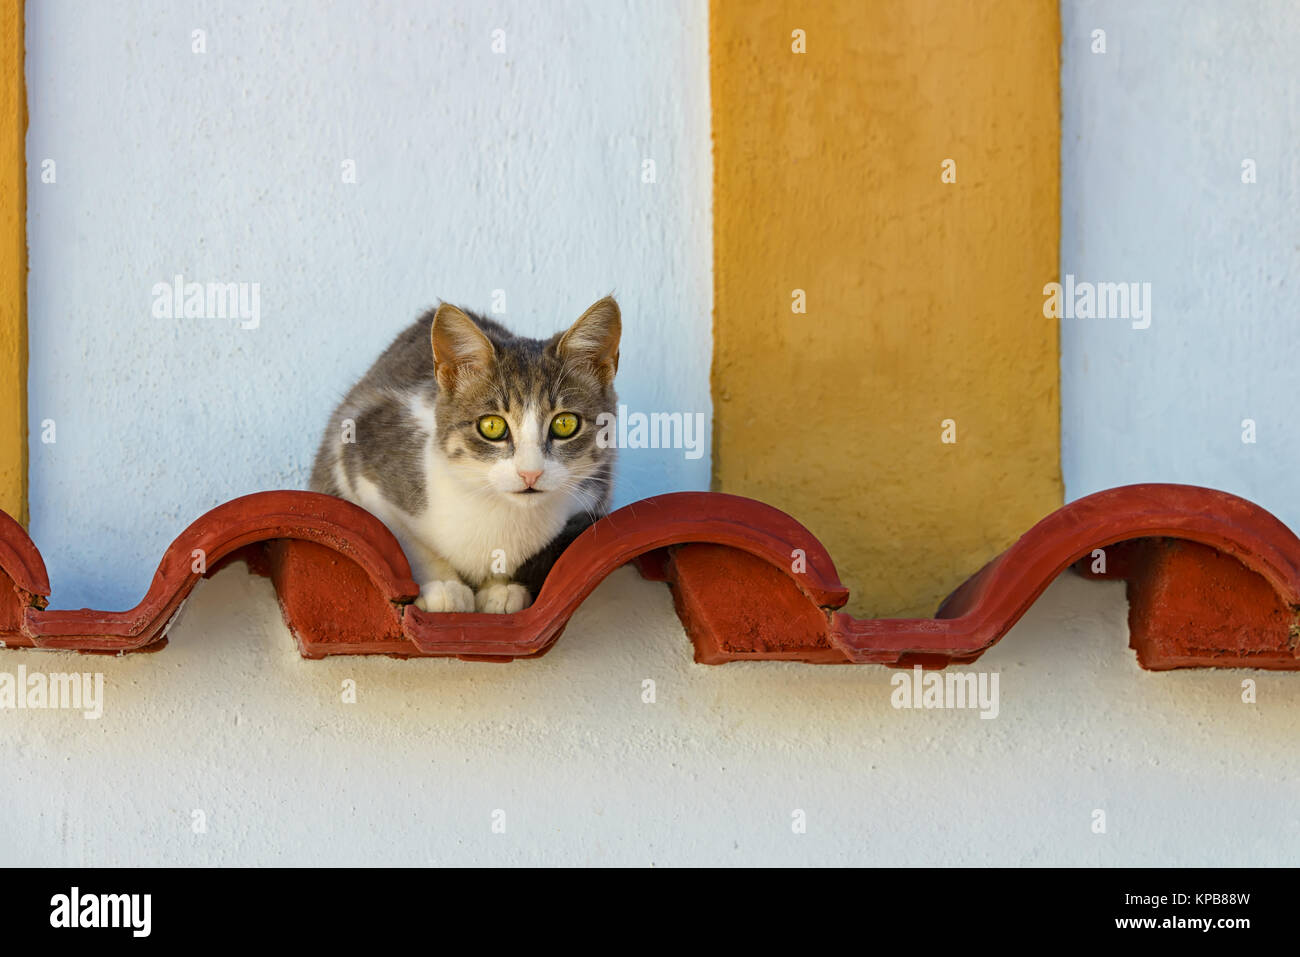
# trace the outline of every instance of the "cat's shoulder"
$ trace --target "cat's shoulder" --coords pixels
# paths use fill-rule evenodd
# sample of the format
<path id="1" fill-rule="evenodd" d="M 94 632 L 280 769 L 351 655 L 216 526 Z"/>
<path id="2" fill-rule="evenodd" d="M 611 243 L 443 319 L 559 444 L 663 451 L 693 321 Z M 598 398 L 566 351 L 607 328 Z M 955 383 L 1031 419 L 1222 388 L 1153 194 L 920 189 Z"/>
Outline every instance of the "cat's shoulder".
<path id="1" fill-rule="evenodd" d="M 434 370 L 430 332 L 436 309 L 430 309 L 400 331 L 373 363 L 363 380 L 366 384 L 387 386 L 400 389 L 429 384 Z"/>

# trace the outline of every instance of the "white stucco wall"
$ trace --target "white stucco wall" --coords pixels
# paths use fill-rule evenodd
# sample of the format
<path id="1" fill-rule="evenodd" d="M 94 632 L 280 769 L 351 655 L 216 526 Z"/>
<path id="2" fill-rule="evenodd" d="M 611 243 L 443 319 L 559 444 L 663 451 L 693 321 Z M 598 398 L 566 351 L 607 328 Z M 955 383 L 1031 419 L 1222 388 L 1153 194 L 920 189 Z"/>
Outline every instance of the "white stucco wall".
<path id="1" fill-rule="evenodd" d="M 1233 671 L 1145 673 L 1127 647 L 1123 585 L 1064 576 L 974 668 L 999 673 L 1000 713 L 990 721 L 971 711 L 895 710 L 888 668 L 762 662 L 696 666 L 664 585 L 646 582 L 624 567 L 595 591 L 547 657 L 505 664 L 374 658 L 299 659 L 268 584 L 236 565 L 200 585 L 167 647 L 156 654 L 111 658 L 11 651 L 0 654 L 0 670 L 95 670 L 104 673 L 104 716 L 93 721 L 67 711 L 4 711 L 0 761 L 6 772 L 6 811 L 0 824 L 0 861 L 11 864 L 882 864 L 1291 865 L 1300 851 L 1296 675 Z M 1241 679 L 1257 680 L 1258 704 L 1241 702 Z M 356 681 L 357 703 L 341 703 L 342 682 Z M 641 702 L 645 678 L 656 681 L 656 703 Z M 806 812 L 807 833 L 792 831 L 793 811 Z M 1092 832 L 1095 810 L 1106 813 L 1106 833 Z M 491 831 L 496 810 L 505 811 L 505 834 Z M 193 833 L 196 810 L 204 813 L 207 833 Z"/>
<path id="2" fill-rule="evenodd" d="M 626 319 L 618 389 L 631 409 L 710 413 L 711 251 L 707 12 L 704 2 L 268 2 L 146 0 L 120 5 L 44 0 L 28 4 L 30 324 L 31 531 L 48 562 L 56 606 L 130 607 L 142 596 L 166 544 L 202 511 L 242 493 L 265 488 L 304 487 L 316 444 L 333 404 L 397 332 L 439 297 L 490 311 L 495 290 L 505 290 L 506 321 L 525 334 L 551 334 L 612 289 Z M 151 314 L 153 286 L 180 273 L 189 281 L 259 283 L 261 320 L 253 330 L 232 319 L 158 319 Z M 681 450 L 625 452 L 617 504 L 673 489 L 708 488 L 708 441 L 702 458 L 689 461 Z M 56 162 L 57 183 L 41 183 L 42 161 Z M 191 52 L 195 29 L 206 30 L 206 54 Z M 355 160 L 356 185 L 342 183 L 343 161 Z M 504 30 L 506 53 L 493 53 L 493 31 Z M 646 159 L 655 161 L 656 182 L 642 183 Z M 55 443 L 42 442 L 44 421 L 55 422 Z"/>
<path id="3" fill-rule="evenodd" d="M 1300 420 L 1294 414 L 1300 351 L 1300 231 L 1295 213 L 1300 207 L 1300 74 L 1300 7 L 1289 0 L 1165 0 L 1077 2 L 1063 1 L 1061 274 L 1073 273 L 1078 280 L 1152 283 L 1151 326 L 1139 331 L 1125 321 L 1062 319 L 1061 351 L 1063 422 L 1062 463 L 1068 499 L 1131 481 L 1177 481 L 1223 488 L 1259 502 L 1294 528 L 1300 528 L 1296 475 L 1300 464 Z M 1256 165 L 1257 183 L 1242 183 L 1242 162 L 1250 158 Z M 1106 53 L 1091 53 L 1092 31 L 1105 30 Z M 1256 423 L 1256 443 L 1242 443 L 1245 418 Z"/>
<path id="4" fill-rule="evenodd" d="M 487 309 L 493 288 L 507 290 L 509 322 L 543 333 L 615 286 L 628 319 L 621 390 L 631 406 L 708 410 L 709 279 L 707 62 L 704 4 L 460 4 L 423 15 L 415 4 L 148 3 L 123 8 L 56 2 L 29 5 L 32 529 L 51 569 L 57 605 L 132 605 L 170 537 L 203 509 L 253 488 L 301 485 L 329 405 L 392 333 L 437 295 Z M 1249 672 L 1142 673 L 1128 648 L 1123 586 L 1063 577 L 972 670 L 999 674 L 1000 713 L 894 709 L 889 669 L 766 663 L 696 666 L 666 590 L 623 568 L 592 594 L 549 656 L 507 665 L 372 658 L 300 659 L 267 583 L 234 565 L 199 586 L 163 652 L 119 658 L 3 650 L 0 672 L 94 670 L 105 676 L 103 717 L 53 710 L 0 712 L 7 809 L 0 826 L 0 862 L 11 864 L 1293 864 L 1300 849 L 1296 676 Z M 1064 323 L 1065 464 L 1070 497 L 1126 480 L 1171 479 L 1222 485 L 1254 497 L 1297 525 L 1281 484 L 1290 321 L 1281 291 L 1293 284 L 1295 73 L 1281 52 L 1296 21 L 1279 3 L 1214 22 L 1210 4 L 1066 6 L 1063 270 L 1083 278 L 1152 281 L 1156 308 L 1151 330 Z M 150 314 L 150 288 L 179 271 L 192 279 L 260 282 L 263 320 L 255 331 L 224 320 L 157 321 Z M 629 462 L 620 499 L 707 483 L 707 461 L 645 455 Z M 1109 53 L 1083 62 L 1086 38 L 1097 16 L 1107 21 Z M 1254 413 L 1261 443 L 1241 447 L 1238 420 Z M 1260 184 L 1239 184 L 1241 157 L 1259 162 Z M 208 30 L 208 54 L 188 52 L 193 28 Z M 358 184 L 339 183 L 342 159 L 357 159 Z M 44 157 L 58 161 L 58 183 L 38 183 Z M 491 54 L 491 30 L 505 28 L 509 53 Z M 640 183 L 645 157 L 656 159 L 658 183 Z M 56 420 L 57 442 L 39 442 L 45 418 Z M 1257 703 L 1241 701 L 1245 677 L 1257 682 Z M 356 704 L 340 700 L 344 679 L 356 681 Z M 792 833 L 793 811 L 806 812 L 807 833 Z M 642 703 L 644 679 L 656 681 L 656 703 Z"/>

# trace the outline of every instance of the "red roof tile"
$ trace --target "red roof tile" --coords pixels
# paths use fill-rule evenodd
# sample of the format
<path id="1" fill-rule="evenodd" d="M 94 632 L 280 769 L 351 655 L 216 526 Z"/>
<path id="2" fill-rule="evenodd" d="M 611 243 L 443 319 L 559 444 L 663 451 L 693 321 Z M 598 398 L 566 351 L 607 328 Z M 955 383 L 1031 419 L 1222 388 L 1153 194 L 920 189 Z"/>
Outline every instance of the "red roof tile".
<path id="1" fill-rule="evenodd" d="M 532 606 L 514 615 L 425 613 L 411 604 L 419 591 L 397 542 L 377 518 L 345 501 L 310 492 L 274 491 L 244 496 L 207 512 L 180 534 L 164 554 L 147 594 L 134 609 L 118 612 L 45 608 L 49 585 L 40 555 L 20 525 L 0 512 L 0 574 L 12 586 L 0 592 L 0 639 L 9 647 L 37 647 L 108 653 L 157 649 L 197 580 L 228 561 L 241 559 L 273 580 L 287 624 L 305 656 L 376 654 L 502 660 L 543 655 L 560 635 L 574 610 L 611 570 L 634 559 L 647 577 L 667 581 L 700 662 L 754 659 L 939 666 L 972 661 L 1007 632 L 1057 574 L 1101 547 L 1116 559 L 1107 572 L 1129 578 L 1131 640 L 1145 668 L 1198 666 L 1296 668 L 1297 611 L 1300 607 L 1300 540 L 1270 513 L 1235 495 L 1191 486 L 1152 484 L 1107 490 L 1072 503 L 1048 516 L 955 591 L 931 619 L 859 619 L 837 611 L 849 598 L 826 551 L 807 529 L 786 514 L 756 501 L 718 493 L 677 492 L 634 503 L 593 524 L 559 559 Z"/>

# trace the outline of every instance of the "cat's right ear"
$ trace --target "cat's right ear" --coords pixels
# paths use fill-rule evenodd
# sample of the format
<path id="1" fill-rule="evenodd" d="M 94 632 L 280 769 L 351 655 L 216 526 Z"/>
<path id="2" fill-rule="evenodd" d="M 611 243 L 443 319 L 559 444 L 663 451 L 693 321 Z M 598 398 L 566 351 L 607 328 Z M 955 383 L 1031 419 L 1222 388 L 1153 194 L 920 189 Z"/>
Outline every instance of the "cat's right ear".
<path id="1" fill-rule="evenodd" d="M 455 391 L 458 384 L 468 378 L 484 375 L 495 361 L 495 347 L 472 319 L 461 310 L 451 304 L 443 303 L 437 308 L 431 328 L 431 342 L 437 380 L 440 388 L 450 393 Z"/>

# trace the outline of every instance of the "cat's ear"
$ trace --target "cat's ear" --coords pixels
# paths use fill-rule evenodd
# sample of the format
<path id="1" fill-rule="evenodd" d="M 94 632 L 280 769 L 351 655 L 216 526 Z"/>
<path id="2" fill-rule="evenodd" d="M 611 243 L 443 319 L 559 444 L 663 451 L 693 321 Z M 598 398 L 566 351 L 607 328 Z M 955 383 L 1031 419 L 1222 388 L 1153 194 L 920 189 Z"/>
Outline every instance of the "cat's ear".
<path id="1" fill-rule="evenodd" d="M 495 359 L 495 347 L 473 320 L 461 310 L 451 304 L 443 303 L 437 308 L 431 328 L 431 342 L 438 385 L 449 393 L 455 391 L 458 383 L 468 377 L 482 375 L 490 368 Z"/>
<path id="2" fill-rule="evenodd" d="M 604 385 L 612 383 L 618 367 L 621 330 L 621 319 L 619 307 L 613 297 L 605 297 L 592 305 L 560 338 L 555 347 L 560 358 L 567 363 L 590 365 Z"/>

